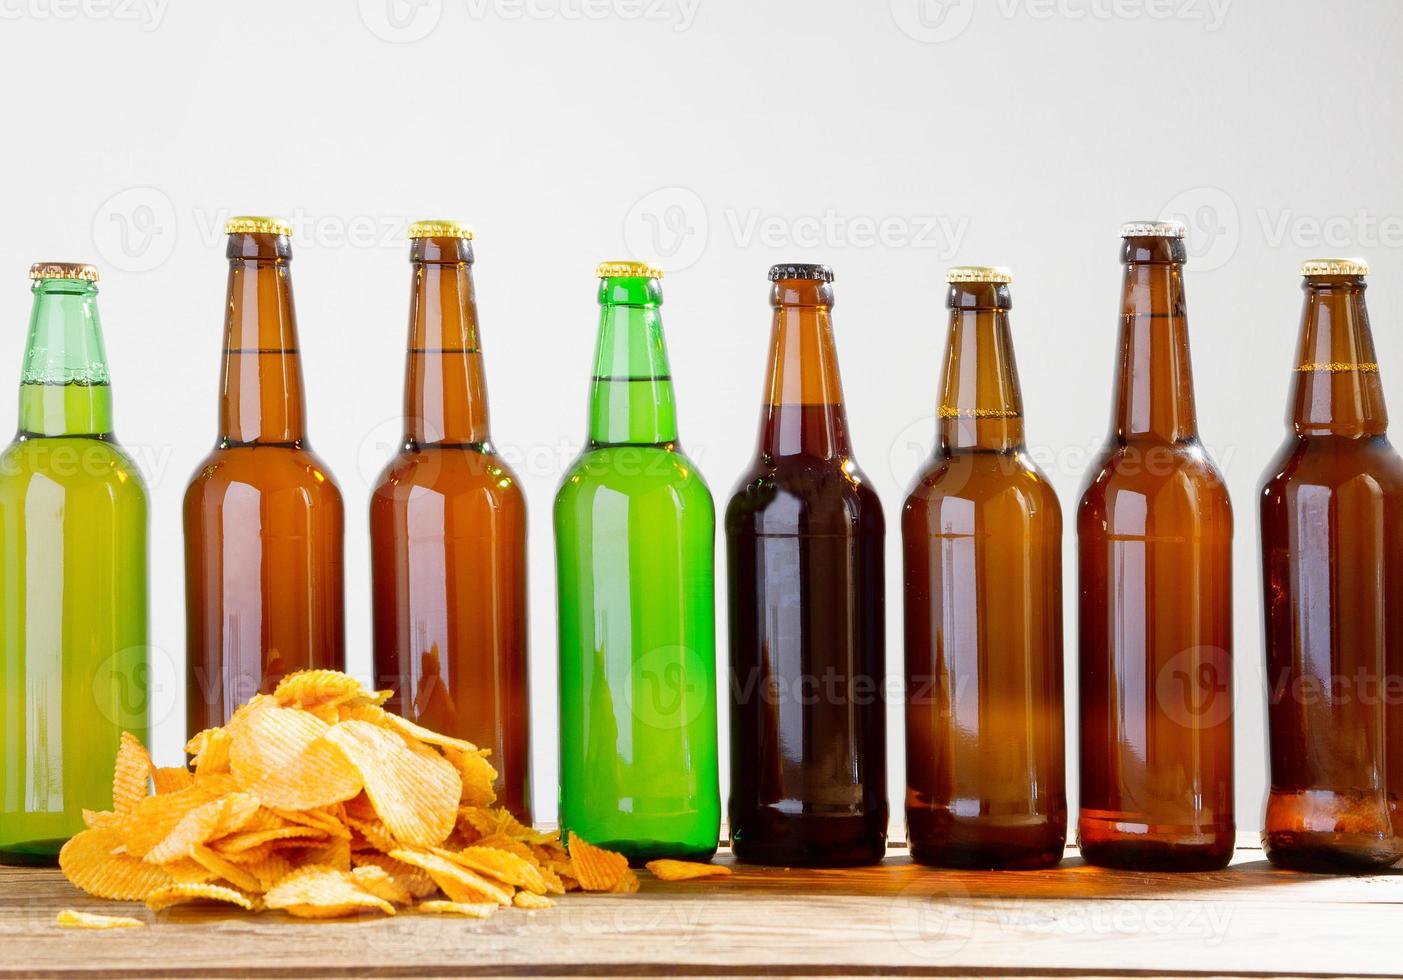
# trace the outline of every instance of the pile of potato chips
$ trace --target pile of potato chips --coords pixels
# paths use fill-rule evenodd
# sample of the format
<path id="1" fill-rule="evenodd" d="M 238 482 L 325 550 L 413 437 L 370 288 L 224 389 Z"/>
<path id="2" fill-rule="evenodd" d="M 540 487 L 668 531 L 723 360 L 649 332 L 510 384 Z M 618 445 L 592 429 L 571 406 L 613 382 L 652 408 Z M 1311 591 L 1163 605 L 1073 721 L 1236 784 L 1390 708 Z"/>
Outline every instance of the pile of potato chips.
<path id="1" fill-rule="evenodd" d="M 64 846 L 59 864 L 71 883 L 99 898 L 145 902 L 154 910 L 197 901 L 223 902 L 250 910 L 278 909 L 300 917 L 327 918 L 404 909 L 485 918 L 501 907 L 548 908 L 566 891 L 635 892 L 640 883 L 623 856 L 572 837 L 567 851 L 556 834 L 528 829 L 503 808 L 493 808 L 495 771 L 478 748 L 463 740 L 436 734 L 382 709 L 389 692 L 372 693 L 350 676 L 333 671 L 307 671 L 287 676 L 270 695 L 259 695 L 238 710 L 225 727 L 201 732 L 188 745 L 193 767 L 156 768 L 138 739 L 125 734 L 116 764 L 113 811 L 85 814 L 87 827 Z"/>

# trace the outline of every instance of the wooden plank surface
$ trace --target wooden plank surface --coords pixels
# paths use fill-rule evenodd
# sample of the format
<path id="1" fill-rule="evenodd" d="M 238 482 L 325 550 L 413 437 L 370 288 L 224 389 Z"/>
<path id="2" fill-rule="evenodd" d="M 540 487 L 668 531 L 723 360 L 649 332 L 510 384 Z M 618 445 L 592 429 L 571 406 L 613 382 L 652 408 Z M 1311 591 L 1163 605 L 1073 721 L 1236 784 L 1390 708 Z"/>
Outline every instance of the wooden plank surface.
<path id="1" fill-rule="evenodd" d="M 1403 872 L 1352 878 L 1299 875 L 1272 869 L 1257 850 L 1241 850 L 1232 868 L 1214 874 L 1138 874 L 1089 868 L 1071 853 L 1061 868 L 1044 872 L 955 872 L 921 868 L 896 849 L 882 866 L 844 871 L 809 871 L 736 867 L 731 878 L 667 884 L 645 876 L 641 893 L 632 896 L 570 895 L 546 912 L 504 910 L 486 922 L 417 915 L 312 923 L 269 912 L 256 916 L 211 906 L 178 908 L 157 915 L 139 904 L 102 902 L 85 897 L 51 870 L 0 869 L 0 976 L 160 977 L 193 973 L 205 976 L 455 976 L 666 975 L 943 976 L 1194 975 L 1403 976 Z M 92 933 L 56 927 L 57 911 L 66 907 L 141 917 L 148 928 Z"/>

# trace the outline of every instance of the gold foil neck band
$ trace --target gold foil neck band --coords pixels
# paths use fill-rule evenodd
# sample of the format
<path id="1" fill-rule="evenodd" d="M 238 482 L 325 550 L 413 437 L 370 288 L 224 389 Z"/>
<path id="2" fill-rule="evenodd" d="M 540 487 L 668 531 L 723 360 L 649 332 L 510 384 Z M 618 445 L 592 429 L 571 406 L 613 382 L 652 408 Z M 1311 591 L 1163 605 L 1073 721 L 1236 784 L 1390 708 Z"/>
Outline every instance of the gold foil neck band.
<path id="1" fill-rule="evenodd" d="M 940 406 L 938 414 L 940 418 L 972 418 L 978 420 L 1019 418 L 1021 413 L 1007 409 L 967 409 L 950 406 Z"/>
<path id="2" fill-rule="evenodd" d="M 1301 373 L 1349 373 L 1354 372 L 1372 374 L 1379 372 L 1379 364 L 1375 362 L 1362 362 L 1358 363 L 1344 362 L 1311 362 L 1296 367 L 1295 371 Z"/>

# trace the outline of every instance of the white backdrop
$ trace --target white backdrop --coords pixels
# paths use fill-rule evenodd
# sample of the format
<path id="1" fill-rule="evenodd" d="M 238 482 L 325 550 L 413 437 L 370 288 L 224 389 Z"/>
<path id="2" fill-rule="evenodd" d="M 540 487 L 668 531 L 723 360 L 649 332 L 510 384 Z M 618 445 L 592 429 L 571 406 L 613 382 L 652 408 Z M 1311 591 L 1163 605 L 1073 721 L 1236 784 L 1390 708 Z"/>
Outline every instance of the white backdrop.
<path id="1" fill-rule="evenodd" d="M 369 667 L 367 491 L 398 435 L 409 277 L 404 227 L 414 217 L 461 217 L 477 227 L 477 273 L 495 438 L 522 475 L 531 509 L 532 666 L 537 813 L 549 820 L 555 801 L 554 585 L 549 508 L 558 478 L 582 439 L 595 324 L 595 262 L 634 254 L 667 267 L 664 315 L 679 397 L 683 440 L 723 505 L 755 442 L 768 333 L 766 267 L 777 260 L 829 262 L 836 270 L 838 342 L 856 451 L 895 524 L 907 484 L 929 448 L 944 327 L 943 268 L 952 263 L 1006 263 L 1015 270 L 1013 322 L 1031 440 L 1072 516 L 1088 459 L 1107 433 L 1118 299 L 1117 227 L 1123 219 L 1177 215 L 1190 223 L 1189 311 L 1202 435 L 1228 477 L 1238 523 L 1235 551 L 1239 826 L 1258 827 L 1264 790 L 1264 707 L 1255 495 L 1264 464 L 1280 442 L 1299 312 L 1298 261 L 1315 255 L 1363 254 L 1375 269 L 1369 298 L 1386 386 L 1403 377 L 1403 344 L 1393 329 L 1403 305 L 1403 144 L 1397 51 L 1403 47 L 1403 7 L 1392 0 L 770 0 L 362 0 L 358 3 L 164 0 L 0 0 L 1 308 L 9 325 L 0 354 L 0 389 L 17 384 L 29 300 L 25 271 L 34 259 L 97 261 L 104 276 L 100 301 L 115 386 L 118 435 L 146 469 L 153 497 L 152 642 L 161 650 L 154 739 L 160 761 L 177 761 L 183 725 L 183 592 L 179 506 L 187 478 L 213 442 L 226 265 L 220 226 L 229 213 L 272 213 L 295 221 L 293 269 L 313 443 L 346 494 L 349 665 Z M 895 534 L 888 542 L 888 668 L 900 670 L 900 562 Z M 1075 692 L 1074 537 L 1066 538 L 1068 691 Z M 903 764 L 899 709 L 890 714 L 893 807 L 900 813 Z"/>

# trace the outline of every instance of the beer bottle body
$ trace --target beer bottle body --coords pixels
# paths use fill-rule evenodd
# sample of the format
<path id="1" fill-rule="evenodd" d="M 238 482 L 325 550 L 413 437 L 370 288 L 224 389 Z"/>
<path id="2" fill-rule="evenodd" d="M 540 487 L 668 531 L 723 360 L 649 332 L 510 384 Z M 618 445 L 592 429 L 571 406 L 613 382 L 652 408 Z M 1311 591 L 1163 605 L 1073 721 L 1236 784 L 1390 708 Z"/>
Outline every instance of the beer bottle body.
<path id="1" fill-rule="evenodd" d="M 83 810 L 110 810 L 112 803 L 111 765 L 124 730 L 148 740 L 147 494 L 140 473 L 113 436 L 110 385 L 96 310 L 95 270 L 77 265 L 44 264 L 35 268 L 35 301 L 21 385 L 19 435 L 0 457 L 0 864 L 52 865 L 66 839 L 84 828 Z"/>
<path id="2" fill-rule="evenodd" d="M 732 772 L 729 812 L 733 854 L 745 862 L 786 866 L 843 866 L 876 863 L 884 855 L 888 817 L 885 768 L 883 514 L 877 495 L 851 455 L 830 317 L 832 273 L 822 266 L 778 266 L 771 270 L 773 318 L 768 390 L 756 460 L 732 496 L 726 515 L 730 607 Z"/>
<path id="3" fill-rule="evenodd" d="M 412 283 L 405 393 L 405 435 L 400 449 L 380 477 L 370 503 L 375 671 L 377 685 L 396 691 L 387 707 L 422 725 L 490 750 L 489 761 L 496 770 L 495 801 L 525 822 L 531 822 L 525 499 L 517 478 L 490 442 L 484 366 L 472 269 L 471 230 L 455 222 L 416 222 L 411 228 Z"/>
<path id="4" fill-rule="evenodd" d="M 1066 838 L 1061 589 L 1062 517 L 1055 491 L 1026 451 L 1023 414 L 1009 328 L 1007 271 L 964 267 L 951 270 L 951 323 L 935 455 L 917 478 L 902 511 L 905 613 L 907 780 L 906 813 L 912 860 L 948 868 L 1047 868 L 1061 861 Z"/>
<path id="5" fill-rule="evenodd" d="M 1195 418 L 1182 277 L 1182 226 L 1154 225 L 1151 232 L 1136 227 L 1125 234 L 1121 257 L 1125 267 L 1114 431 L 1093 470 L 1078 511 L 1080 640 L 1079 646 L 1081 807 L 1078 834 L 1082 855 L 1089 863 L 1134 869 L 1205 870 L 1226 866 L 1234 849 L 1232 704 L 1231 507 L 1222 478 L 1200 442 Z"/>
<path id="6" fill-rule="evenodd" d="M 1364 266 L 1349 265 L 1344 274 L 1306 275 L 1306 298 L 1288 438 L 1268 469 L 1260 499 L 1268 699 L 1270 783 L 1263 846 L 1272 863 L 1297 870 L 1355 872 L 1389 866 L 1403 856 L 1398 800 L 1403 762 L 1397 686 L 1403 670 L 1403 464 L 1386 435 L 1387 416 L 1364 301 Z"/>
<path id="7" fill-rule="evenodd" d="M 284 675 L 303 669 L 344 669 L 343 550 L 344 509 L 337 482 L 306 442 L 300 357 L 291 293 L 289 228 L 273 219 L 235 218 L 226 227 L 230 265 L 218 442 L 188 484 L 183 504 L 187 621 L 187 733 L 224 724 L 238 706 L 256 693 L 269 693 Z"/>
<path id="8" fill-rule="evenodd" d="M 705 482 L 678 442 L 672 385 L 660 328 L 658 272 L 629 267 L 601 267 L 601 322 L 592 392 L 590 442 L 568 470 L 554 504 L 560 661 L 560 809 L 562 829 L 626 854 L 634 864 L 662 857 L 704 859 L 714 853 L 720 835 L 715 692 L 714 505 Z"/>

